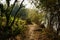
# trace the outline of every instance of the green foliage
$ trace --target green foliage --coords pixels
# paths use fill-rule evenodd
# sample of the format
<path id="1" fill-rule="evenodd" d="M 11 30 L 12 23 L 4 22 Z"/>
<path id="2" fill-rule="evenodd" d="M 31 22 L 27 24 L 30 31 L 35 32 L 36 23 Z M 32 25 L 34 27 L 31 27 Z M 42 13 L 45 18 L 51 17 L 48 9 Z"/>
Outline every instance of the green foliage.
<path id="1" fill-rule="evenodd" d="M 12 12 L 15 6 L 19 7 L 16 5 L 17 0 L 14 1 L 13 5 L 10 6 L 10 2 L 11 0 L 6 0 L 6 4 L 5 5 L 3 3 L 0 4 L 0 16 L 1 16 L 1 20 L 0 20 L 1 22 L 0 23 L 1 25 L 0 25 L 1 27 L 0 27 L 0 30 L 1 32 L 0 32 L 1 34 L 0 34 L 1 37 L 1 34 L 2 34 L 3 39 L 0 37 L 1 38 L 1 40 L 4 40 L 4 37 L 5 37 L 5 39 L 11 37 L 12 35 L 15 36 L 18 34 L 22 31 L 22 33 L 24 28 L 23 28 L 24 27 L 19 25 L 19 26 L 17 25 L 17 28 L 15 23 L 16 22 L 16 19 L 18 20 L 18 18 L 16 18 L 17 17 L 17 14 L 19 10 L 21 9 L 23 4 L 22 4 L 24 2 L 24 0 L 21 2 L 21 4 L 20 4 L 19 8 L 17 9 L 17 11 L 16 11 L 14 16 L 11 16 L 11 12 L 13 14 Z M 13 28 L 16 30 L 13 30 Z M 14 27 L 16 27 L 15 29 Z M 23 29 L 21 29 L 22 27 Z M 21 28 L 18 27 L 21 27 Z M 5 5 L 7 5 L 5 6 Z M 1 0 L 2 1 L 2 0 Z M 6 8 L 5 8 L 6 7 Z M 16 9 L 15 9 L 16 10 Z M 15 24 L 15 25 L 14 24 Z M 12 28 L 13 27 L 13 28 Z M 15 32 L 14 32 L 15 31 Z"/>
<path id="2" fill-rule="evenodd" d="M 17 0 L 15 0 L 14 4 L 12 6 L 9 6 L 10 4 L 9 2 L 10 0 L 6 0 L 7 3 L 7 6 L 5 5 L 5 6 L 3 4 L 0 4 L 0 13 L 1 15 L 0 15 L 0 18 L 1 20 L 0 20 L 0 25 L 1 27 L 0 27 L 0 31 L 2 31 L 0 32 L 0 36 L 3 37 L 1 38 L 3 40 L 7 38 L 8 39 L 9 37 L 18 35 L 19 34 L 23 35 L 26 30 L 27 29 L 26 24 L 30 25 L 29 24 L 35 23 L 39 25 L 41 24 L 42 21 L 44 21 L 45 22 L 45 16 L 46 16 L 46 13 L 45 12 L 46 10 L 40 13 L 37 12 L 35 9 L 33 10 L 33 9 L 24 9 L 24 8 L 22 8 L 23 6 L 22 4 L 23 2 L 21 4 L 19 7 L 17 5 L 16 8 L 14 9 L 15 5 L 16 4 Z M 58 11 L 57 9 L 59 9 L 60 10 L 58 7 L 55 7 L 56 6 L 56 0 L 36 0 L 42 3 L 41 4 L 39 3 L 39 6 L 36 6 L 37 8 L 40 8 L 41 7 L 42 10 L 44 10 L 45 7 L 49 12 L 51 12 L 52 13 L 54 11 L 55 12 L 56 10 Z M 42 34 L 42 40 L 44 40 L 44 37 L 46 40 L 54 40 L 55 36 L 59 38 L 59 36 L 57 36 L 54 30 L 52 31 L 50 29 L 42 29 L 41 35 Z M 52 17 L 50 15 L 51 19 L 53 19 L 53 14 L 51 14 L 52 15 Z M 58 19 L 60 23 L 60 20 L 59 20 L 60 18 Z M 50 8 L 50 10 L 47 9 Z M 17 10 L 16 8 L 18 8 Z M 54 21 L 56 21 L 55 19 Z M 40 6 L 40 5 L 42 5 Z M 13 11 L 13 10 L 15 10 Z M 58 14 L 60 16 L 59 14 Z M 54 16 L 54 17 L 56 17 Z M 59 5 L 58 5 L 59 6 Z M 51 8 L 50 7 L 51 7 Z"/>
<path id="3" fill-rule="evenodd" d="M 22 33 L 26 30 L 25 26 L 25 22 L 24 21 L 19 19 L 20 20 L 15 21 L 13 28 L 12 26 L 13 33 L 15 31 L 17 34 L 18 32 Z"/>
<path id="4" fill-rule="evenodd" d="M 45 13 L 44 12 L 40 13 L 39 13 L 35 10 L 30 9 L 32 10 L 29 9 L 28 13 L 28 17 L 27 18 L 31 20 L 33 22 L 37 24 L 39 24 L 43 21 L 45 21 L 44 16 L 45 18 Z"/>
<path id="5" fill-rule="evenodd" d="M 21 18 L 16 18 L 16 19 L 13 26 L 12 25 L 11 29 L 8 29 L 6 26 L 5 31 L 3 28 L 5 27 L 2 27 L 2 31 L 0 37 L 2 35 L 3 38 L 7 39 L 11 37 L 12 36 L 17 36 L 19 34 L 23 35 L 23 34 L 25 31 L 26 30 L 25 21 L 20 19 Z M 5 26 L 6 22 L 6 18 L 4 17 L 3 16 L 2 21 L 3 19 L 2 26 Z M 12 16 L 10 21 L 14 20 L 13 19 L 13 18 Z M 4 30 L 4 31 L 3 32 L 3 30 Z M 2 38 L 1 37 L 1 39 L 2 39 Z"/>

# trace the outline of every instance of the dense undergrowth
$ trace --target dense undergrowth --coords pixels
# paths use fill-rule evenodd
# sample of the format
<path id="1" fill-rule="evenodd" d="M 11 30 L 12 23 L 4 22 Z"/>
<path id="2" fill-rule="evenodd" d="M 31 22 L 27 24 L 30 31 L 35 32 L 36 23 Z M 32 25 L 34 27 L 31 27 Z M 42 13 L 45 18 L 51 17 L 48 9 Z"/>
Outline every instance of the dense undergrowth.
<path id="1" fill-rule="evenodd" d="M 44 16 L 45 17 L 45 13 L 41 13 L 40 14 L 35 11 L 33 12 L 33 10 L 29 10 L 26 18 L 20 15 L 22 18 L 21 18 L 17 16 L 12 26 L 9 28 L 6 27 L 6 17 L 5 16 L 1 17 L 1 19 L 0 22 L 1 24 L 0 25 L 1 27 L 0 27 L 0 38 L 1 40 L 9 40 L 10 39 L 13 40 L 13 37 L 15 39 L 15 38 L 17 35 L 22 35 L 20 36 L 22 38 L 22 40 L 26 39 L 24 37 L 28 36 L 27 34 L 25 34 L 27 30 L 29 30 L 27 25 L 33 25 L 34 24 L 38 25 L 37 27 L 40 27 L 41 28 L 41 31 L 38 30 L 39 32 L 42 32 L 40 33 L 41 35 L 39 36 L 41 39 L 40 40 L 57 40 L 57 39 L 60 40 L 60 36 L 58 36 L 56 35 L 56 31 L 55 30 L 52 31 L 50 29 L 44 26 L 44 24 L 41 24 L 42 22 L 45 22 Z M 11 23 L 13 21 L 14 18 L 14 16 L 12 16 L 10 17 L 9 24 L 8 25 L 11 25 Z M 30 13 L 30 12 L 32 12 Z M 23 9 L 24 10 L 24 9 Z M 23 13 L 24 14 L 24 13 Z M 23 18 L 23 19 L 22 19 Z"/>
<path id="2" fill-rule="evenodd" d="M 26 30 L 29 30 L 27 29 L 28 27 L 26 26 L 31 24 L 32 26 L 33 24 L 34 23 L 38 25 L 39 25 L 39 27 L 43 28 L 41 29 L 43 30 L 39 32 L 41 32 L 41 36 L 39 36 L 43 38 L 40 40 L 57 40 L 58 39 L 59 40 L 59 36 L 58 38 L 55 31 L 50 31 L 50 29 L 41 27 L 40 24 L 38 24 L 36 23 L 40 23 L 35 21 L 39 21 L 37 20 L 33 21 L 35 22 L 31 21 L 30 19 L 23 20 L 19 18 L 16 18 L 16 19 L 13 26 L 12 25 L 11 29 L 7 29 L 6 27 L 6 31 L 4 30 L 5 22 L 6 21 L 5 17 L 3 17 L 2 22 L 2 28 L 0 30 L 0 38 L 1 40 L 5 40 L 6 39 L 7 40 L 12 37 L 15 38 L 15 36 L 19 35 L 20 34 L 23 40 L 25 36 L 28 36 L 26 35 L 25 34 Z M 13 17 L 11 17 L 11 22 L 13 19 Z"/>

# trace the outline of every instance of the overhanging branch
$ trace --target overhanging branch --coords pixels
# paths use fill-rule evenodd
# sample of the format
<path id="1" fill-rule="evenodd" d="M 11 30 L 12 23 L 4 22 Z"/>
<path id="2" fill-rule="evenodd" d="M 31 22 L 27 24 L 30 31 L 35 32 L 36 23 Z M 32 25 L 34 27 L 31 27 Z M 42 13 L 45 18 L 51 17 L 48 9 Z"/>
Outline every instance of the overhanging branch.
<path id="1" fill-rule="evenodd" d="M 16 16 L 18 12 L 22 7 L 22 3 L 25 1 L 23 0 L 21 3 L 19 8 L 16 12 L 14 16 L 14 19 L 11 24 L 10 27 L 13 25 L 16 18 Z"/>

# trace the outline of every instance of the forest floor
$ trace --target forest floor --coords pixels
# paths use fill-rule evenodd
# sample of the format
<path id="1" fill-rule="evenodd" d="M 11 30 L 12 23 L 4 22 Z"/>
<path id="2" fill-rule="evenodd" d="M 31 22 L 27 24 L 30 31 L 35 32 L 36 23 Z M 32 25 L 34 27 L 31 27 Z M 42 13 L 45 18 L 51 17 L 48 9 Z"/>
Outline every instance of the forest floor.
<path id="1" fill-rule="evenodd" d="M 28 34 L 29 38 L 26 40 L 30 39 L 28 40 L 38 40 L 40 35 L 40 32 L 38 31 L 34 31 L 38 29 L 39 29 L 38 25 L 34 24 L 32 25 L 28 25 L 29 30 Z"/>
<path id="2" fill-rule="evenodd" d="M 25 38 L 23 38 L 24 40 L 45 40 L 46 37 L 46 35 L 44 35 L 42 36 L 42 33 L 41 32 L 42 30 L 40 30 L 40 27 L 37 24 L 29 24 L 29 25 L 27 25 L 28 28 L 25 34 L 26 35 Z M 18 35 L 16 36 L 16 40 L 23 40 L 21 39 L 20 35 Z M 48 40 L 47 38 L 46 40 Z M 23 35 L 24 35 L 24 34 Z M 43 37 L 44 37 L 44 38 Z M 43 38 L 43 39 L 42 39 Z"/>
<path id="3" fill-rule="evenodd" d="M 41 38 L 38 36 L 42 35 L 40 33 L 42 32 L 38 31 L 35 31 L 41 28 L 37 26 L 39 25 L 35 24 L 30 24 L 26 26 L 28 26 L 27 32 L 26 30 L 26 35 L 24 40 L 39 40 Z M 22 37 L 19 37 L 19 35 L 15 38 L 18 40 L 22 40 L 20 38 Z"/>

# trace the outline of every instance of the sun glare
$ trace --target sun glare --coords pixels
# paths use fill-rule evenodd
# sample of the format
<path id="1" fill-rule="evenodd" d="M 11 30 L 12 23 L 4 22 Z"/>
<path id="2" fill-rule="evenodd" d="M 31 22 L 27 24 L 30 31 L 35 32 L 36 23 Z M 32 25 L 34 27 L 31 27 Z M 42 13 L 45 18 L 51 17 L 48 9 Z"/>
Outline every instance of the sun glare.
<path id="1" fill-rule="evenodd" d="M 26 8 L 32 9 L 35 8 L 35 5 L 30 3 L 29 0 L 24 0 L 23 4 L 25 7 Z M 6 0 L 2 0 L 1 3 L 6 4 Z M 10 5 L 14 3 L 15 0 L 11 0 L 10 3 Z M 22 0 L 18 0 L 18 1 L 20 4 Z"/>

